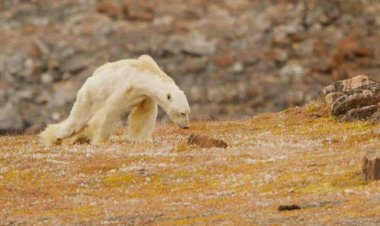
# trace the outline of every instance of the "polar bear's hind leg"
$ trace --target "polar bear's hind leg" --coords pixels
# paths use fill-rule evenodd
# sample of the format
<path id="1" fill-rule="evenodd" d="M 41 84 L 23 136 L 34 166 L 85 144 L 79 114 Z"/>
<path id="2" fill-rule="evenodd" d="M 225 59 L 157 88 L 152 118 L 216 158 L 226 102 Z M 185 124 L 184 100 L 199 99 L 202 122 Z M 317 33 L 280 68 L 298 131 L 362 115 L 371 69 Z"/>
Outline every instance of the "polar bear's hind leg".
<path id="1" fill-rule="evenodd" d="M 61 144 L 61 140 L 56 138 L 56 134 L 59 129 L 61 124 L 51 124 L 47 126 L 44 131 L 42 131 L 39 135 L 39 137 L 42 143 L 48 146 L 54 144 Z"/>
<path id="2" fill-rule="evenodd" d="M 135 141 L 152 141 L 152 135 L 154 128 L 157 116 L 157 103 L 151 98 L 146 99 L 138 106 L 132 111 L 128 117 L 128 139 Z"/>
<path id="3" fill-rule="evenodd" d="M 77 98 L 75 102 L 68 118 L 63 122 L 61 126 L 57 132 L 56 137 L 59 139 L 63 139 L 69 137 L 75 133 L 78 133 L 86 124 L 90 118 L 91 116 L 91 111 L 93 103 L 85 92 L 86 91 L 81 89 L 78 93 Z"/>

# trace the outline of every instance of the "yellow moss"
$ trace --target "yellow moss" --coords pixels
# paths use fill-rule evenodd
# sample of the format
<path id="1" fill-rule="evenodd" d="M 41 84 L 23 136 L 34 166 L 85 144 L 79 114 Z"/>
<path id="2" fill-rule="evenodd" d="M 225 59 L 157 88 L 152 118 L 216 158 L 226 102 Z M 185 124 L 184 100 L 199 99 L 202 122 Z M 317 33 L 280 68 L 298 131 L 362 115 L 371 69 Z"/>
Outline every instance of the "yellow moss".
<path id="1" fill-rule="evenodd" d="M 200 225 L 198 224 L 207 225 L 216 225 L 220 224 L 225 225 L 223 224 L 232 225 L 246 225 L 248 221 L 246 221 L 239 216 L 234 214 L 219 214 L 213 215 L 203 214 L 199 214 L 199 216 L 186 217 L 177 219 L 173 222 L 169 222 L 167 223 L 165 222 L 161 225 Z"/>
<path id="2" fill-rule="evenodd" d="M 361 174 L 361 172 L 357 171 L 359 172 L 351 172 L 340 175 L 334 178 L 330 183 L 333 186 L 339 188 L 345 188 L 358 186 L 363 185 L 365 185 L 365 183 L 364 179 Z"/>
<path id="3" fill-rule="evenodd" d="M 142 182 L 143 180 L 144 182 L 144 177 L 140 175 L 119 174 L 118 174 L 114 174 L 114 175 L 107 176 L 103 179 L 102 184 L 106 186 L 113 187 L 127 186 L 130 185 Z"/>
<path id="4" fill-rule="evenodd" d="M 335 192 L 340 191 L 340 189 L 336 189 L 335 187 L 331 186 L 331 184 L 327 183 L 318 183 L 316 184 L 311 184 L 305 187 L 299 189 L 298 191 L 302 193 L 308 194 L 313 193 L 321 194 Z"/>
<path id="5" fill-rule="evenodd" d="M 314 113 L 318 111 L 319 110 L 319 106 L 314 102 L 312 103 L 307 106 L 306 107 L 309 112 Z"/>
<path id="6" fill-rule="evenodd" d="M 191 148 L 189 147 L 188 146 L 186 142 L 181 142 L 178 144 L 177 145 L 175 150 L 179 152 L 182 152 L 187 151 Z"/>

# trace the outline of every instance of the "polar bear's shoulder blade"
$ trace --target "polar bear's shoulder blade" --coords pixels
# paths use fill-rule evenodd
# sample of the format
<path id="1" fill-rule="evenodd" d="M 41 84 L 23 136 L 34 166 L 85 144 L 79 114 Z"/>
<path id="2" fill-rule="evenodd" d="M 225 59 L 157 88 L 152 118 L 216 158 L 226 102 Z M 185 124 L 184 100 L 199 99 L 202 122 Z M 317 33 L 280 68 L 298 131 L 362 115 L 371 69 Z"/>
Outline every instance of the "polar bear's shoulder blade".
<path id="1" fill-rule="evenodd" d="M 139 57 L 138 60 L 140 62 L 139 67 L 140 69 L 149 71 L 158 76 L 165 81 L 173 82 L 171 81 L 173 81 L 169 76 L 165 74 L 152 57 L 148 55 L 143 55 Z"/>
<path id="2" fill-rule="evenodd" d="M 141 67 L 148 70 L 153 71 L 157 73 L 162 73 L 162 71 L 161 69 L 151 56 L 147 55 L 143 55 L 138 58 L 138 59 L 142 64 L 141 63 Z"/>

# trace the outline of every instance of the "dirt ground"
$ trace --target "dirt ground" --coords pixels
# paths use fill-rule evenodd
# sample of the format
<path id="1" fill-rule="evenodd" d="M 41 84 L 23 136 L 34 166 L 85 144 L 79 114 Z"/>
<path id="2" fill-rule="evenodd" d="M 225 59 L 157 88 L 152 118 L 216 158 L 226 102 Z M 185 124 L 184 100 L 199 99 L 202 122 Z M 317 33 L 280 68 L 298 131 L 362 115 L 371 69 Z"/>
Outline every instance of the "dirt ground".
<path id="1" fill-rule="evenodd" d="M 0 136 L 0 225 L 21 225 L 42 224 L 53 225 L 72 224 L 87 225 L 91 224 L 154 225 L 292 225 L 296 224 L 329 225 L 380 225 L 380 182 L 365 183 L 361 174 L 362 155 L 368 150 L 379 149 L 380 125 L 366 122 L 342 123 L 320 113 L 319 105 L 311 105 L 301 108 L 294 108 L 278 113 L 263 114 L 247 120 L 193 122 L 189 130 L 181 130 L 170 124 L 157 124 L 153 143 L 134 143 L 116 139 L 111 143 L 102 146 L 65 144 L 48 148 L 39 144 L 37 135 Z M 185 145 L 186 139 L 193 133 L 203 134 L 226 141 L 230 146 L 225 149 L 204 149 Z M 299 205 L 301 210 L 278 211 L 279 205 Z M 116 138 L 127 129 L 123 128 L 115 133 Z"/>

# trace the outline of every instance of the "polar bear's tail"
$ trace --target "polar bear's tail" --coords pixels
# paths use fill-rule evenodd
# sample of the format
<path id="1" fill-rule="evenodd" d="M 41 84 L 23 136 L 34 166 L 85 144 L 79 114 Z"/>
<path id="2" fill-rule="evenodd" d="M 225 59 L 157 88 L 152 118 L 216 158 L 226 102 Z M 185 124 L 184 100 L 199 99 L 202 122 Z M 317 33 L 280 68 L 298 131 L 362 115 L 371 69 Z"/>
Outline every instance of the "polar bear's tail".
<path id="1" fill-rule="evenodd" d="M 60 141 L 56 136 L 57 132 L 60 128 L 62 124 L 63 123 L 60 123 L 56 124 L 49 124 L 45 129 L 45 130 L 40 133 L 39 136 L 41 142 L 46 145 L 49 146 L 53 144 L 59 144 L 60 142 Z"/>

